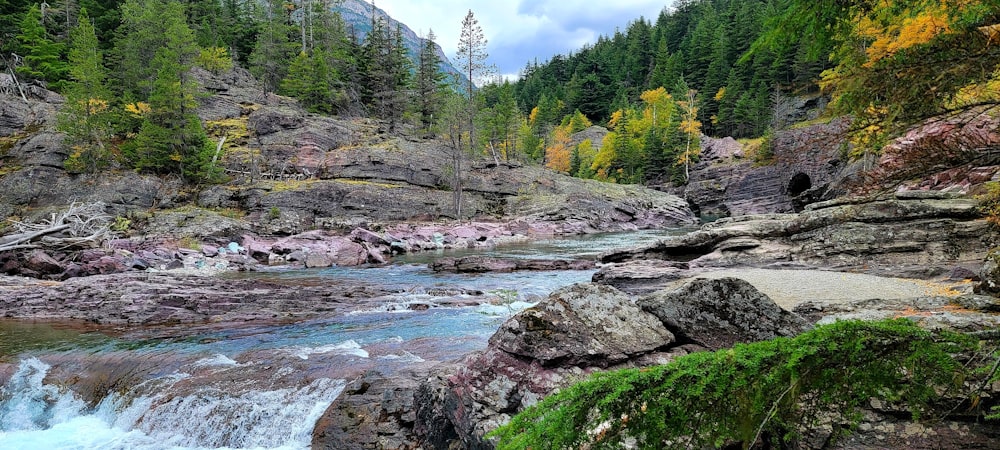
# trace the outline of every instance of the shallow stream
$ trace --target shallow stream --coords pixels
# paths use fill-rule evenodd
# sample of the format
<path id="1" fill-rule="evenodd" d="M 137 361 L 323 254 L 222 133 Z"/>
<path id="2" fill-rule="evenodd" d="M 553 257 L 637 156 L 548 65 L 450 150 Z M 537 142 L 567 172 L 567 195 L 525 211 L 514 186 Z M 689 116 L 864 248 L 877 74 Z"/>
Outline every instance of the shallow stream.
<path id="1" fill-rule="evenodd" d="M 482 348 L 504 319 L 561 287 L 590 279 L 594 271 L 527 272 L 476 275 L 432 273 L 424 265 L 436 257 L 478 254 L 515 258 L 592 258 L 606 250 L 643 244 L 679 233 L 675 231 L 645 231 L 549 240 L 485 250 L 417 254 L 398 259 L 394 264 L 380 267 L 265 272 L 246 275 L 290 283 L 320 284 L 349 277 L 388 286 L 398 294 L 360 303 L 355 311 L 333 317 L 290 324 L 211 324 L 148 329 L 87 331 L 77 325 L 0 322 L 0 449 L 202 449 L 206 448 L 308 449 L 314 424 L 350 380 L 371 369 L 389 374 L 415 366 L 455 360 Z"/>

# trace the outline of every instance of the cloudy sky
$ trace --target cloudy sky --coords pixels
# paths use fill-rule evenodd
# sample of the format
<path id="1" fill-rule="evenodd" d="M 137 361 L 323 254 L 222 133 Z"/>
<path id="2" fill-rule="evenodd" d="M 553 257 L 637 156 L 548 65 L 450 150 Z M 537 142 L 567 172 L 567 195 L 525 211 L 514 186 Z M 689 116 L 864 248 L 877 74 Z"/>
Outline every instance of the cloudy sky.
<path id="1" fill-rule="evenodd" d="M 432 29 L 448 57 L 454 59 L 462 21 L 468 11 L 472 10 L 487 39 L 488 63 L 496 65 L 501 74 L 516 75 L 530 61 L 544 62 L 556 54 L 566 54 L 596 40 L 600 35 L 612 35 L 616 28 L 624 30 L 628 23 L 642 16 L 653 22 L 664 7 L 673 4 L 672 0 L 530 0 L 376 0 L 374 4 L 421 35 Z"/>

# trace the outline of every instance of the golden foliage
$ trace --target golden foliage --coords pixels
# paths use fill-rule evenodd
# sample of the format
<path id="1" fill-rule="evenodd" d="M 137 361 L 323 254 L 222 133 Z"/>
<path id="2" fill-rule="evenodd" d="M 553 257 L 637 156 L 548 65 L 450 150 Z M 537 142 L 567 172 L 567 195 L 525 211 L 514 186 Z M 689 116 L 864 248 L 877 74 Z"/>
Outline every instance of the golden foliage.
<path id="1" fill-rule="evenodd" d="M 133 103 L 125 104 L 125 110 L 129 113 L 135 117 L 139 118 L 143 117 L 151 112 L 151 108 L 149 104 L 144 102 L 137 102 Z"/>
<path id="2" fill-rule="evenodd" d="M 616 153 L 614 149 L 614 142 L 617 136 L 616 132 L 612 132 L 607 134 L 603 140 L 600 148 L 594 158 L 591 169 L 596 174 L 596 178 L 602 180 L 608 180 L 609 172 L 612 163 L 616 157 Z"/>
<path id="3" fill-rule="evenodd" d="M 868 59 L 863 66 L 871 67 L 881 60 L 893 56 L 898 52 L 917 45 L 926 44 L 939 35 L 952 32 L 949 22 L 948 14 L 943 3 L 933 4 L 920 11 L 908 10 L 904 12 L 902 20 L 894 16 L 887 19 L 877 17 L 865 16 L 857 18 L 857 34 L 872 41 L 866 50 Z"/>
<path id="4" fill-rule="evenodd" d="M 613 112 L 608 122 L 609 128 L 615 128 L 624 117 L 624 111 L 620 110 L 616 110 L 618 111 Z"/>
<path id="5" fill-rule="evenodd" d="M 568 173 L 570 169 L 570 162 L 571 150 L 569 145 L 570 137 L 569 133 L 566 127 L 556 127 L 552 133 L 552 142 L 550 146 L 546 148 L 546 167 L 561 172 Z"/>

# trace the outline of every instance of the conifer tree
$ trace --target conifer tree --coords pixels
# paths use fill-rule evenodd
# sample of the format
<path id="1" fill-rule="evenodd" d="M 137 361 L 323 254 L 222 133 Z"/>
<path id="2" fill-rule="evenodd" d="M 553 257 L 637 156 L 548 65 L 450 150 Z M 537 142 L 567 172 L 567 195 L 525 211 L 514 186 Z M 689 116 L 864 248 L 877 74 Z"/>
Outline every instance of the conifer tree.
<path id="1" fill-rule="evenodd" d="M 194 34 L 185 21 L 183 6 L 177 0 L 166 3 L 160 15 L 164 25 L 163 30 L 165 45 L 156 50 L 151 66 L 157 73 L 149 100 L 150 111 L 146 116 L 134 145 L 137 169 L 162 173 L 177 173 L 189 181 L 204 181 L 212 179 L 215 175 L 211 162 L 213 149 L 208 141 L 199 119 L 195 114 L 197 85 L 189 73 L 198 52 Z"/>
<path id="2" fill-rule="evenodd" d="M 486 68 L 485 61 L 487 57 L 486 48 L 487 40 L 472 11 L 469 10 L 462 23 L 458 47 L 458 55 L 461 67 L 468 78 L 466 97 L 466 105 L 467 127 L 469 135 L 468 144 L 468 151 L 471 155 L 475 141 L 475 119 L 476 113 L 474 91 L 474 81 L 477 75 L 482 74 Z M 458 218 L 462 219 L 462 188 L 461 183 L 462 159 L 458 158 L 455 170 L 457 174 L 458 186 L 456 187 L 457 195 L 456 207 Z"/>
<path id="3" fill-rule="evenodd" d="M 69 64 L 69 80 L 65 89 L 66 99 L 59 117 L 59 129 L 66 134 L 67 143 L 71 150 L 71 154 L 65 165 L 70 172 L 94 172 L 110 162 L 107 147 L 112 131 L 111 122 L 111 95 L 105 84 L 107 77 L 94 26 L 87 13 L 87 9 L 82 8 L 79 13 L 78 24 L 70 33 Z"/>
<path id="4" fill-rule="evenodd" d="M 59 91 L 69 69 L 67 63 L 62 59 L 65 45 L 52 39 L 43 24 L 40 7 L 36 4 L 28 9 L 20 23 L 20 32 L 17 37 L 20 53 L 25 63 L 16 69 L 23 76 L 49 83 L 49 88 Z"/>
<path id="5" fill-rule="evenodd" d="M 251 72 L 263 83 L 265 91 L 274 92 L 278 90 L 282 81 L 287 74 L 290 63 L 295 56 L 298 44 L 293 40 L 296 30 L 290 19 L 291 11 L 283 0 L 267 0 L 260 23 L 260 29 L 254 49 L 249 58 Z"/>
<path id="6" fill-rule="evenodd" d="M 421 124 L 425 131 L 429 131 L 434 122 L 441 107 L 441 92 L 444 87 L 445 74 L 440 70 L 441 59 L 437 52 L 436 37 L 432 29 L 423 40 L 418 57 L 415 79 L 415 98 L 416 108 Z"/>
<path id="7" fill-rule="evenodd" d="M 122 22 L 116 32 L 115 45 L 110 56 L 113 60 L 113 76 L 117 92 L 121 97 L 144 101 L 151 94 L 157 74 L 152 64 L 156 51 L 165 45 L 166 39 L 161 14 L 166 8 L 165 0 L 125 0 L 121 6 Z"/>

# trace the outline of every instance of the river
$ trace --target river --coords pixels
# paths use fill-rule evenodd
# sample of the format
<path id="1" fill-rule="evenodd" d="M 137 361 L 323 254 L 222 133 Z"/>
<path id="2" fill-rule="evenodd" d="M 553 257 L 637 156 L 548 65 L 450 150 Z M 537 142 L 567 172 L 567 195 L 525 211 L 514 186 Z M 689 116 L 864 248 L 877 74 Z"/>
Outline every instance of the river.
<path id="1" fill-rule="evenodd" d="M 0 449 L 212 449 L 223 448 L 308 449 L 314 424 L 350 380 L 370 370 L 386 373 L 458 359 L 483 347 L 501 323 L 517 311 L 530 306 L 557 288 L 591 279 L 593 271 L 525 272 L 477 275 L 432 273 L 425 263 L 442 254 L 424 253 L 402 257 L 389 266 L 282 271 L 235 275 L 261 277 L 286 283 L 324 283 L 344 278 L 378 282 L 399 292 L 335 317 L 285 324 L 219 324 L 114 330 L 89 330 L 77 324 L 55 324 L 0 321 Z M 608 249 L 637 245 L 679 233 L 670 231 L 644 231 L 547 240 L 492 249 L 450 252 L 446 255 L 479 254 L 516 258 L 591 258 Z"/>

